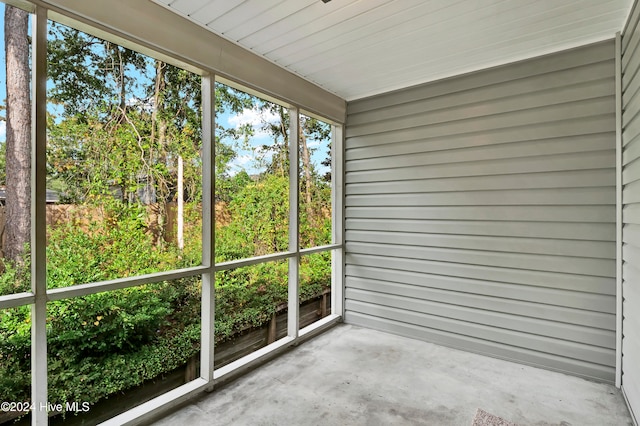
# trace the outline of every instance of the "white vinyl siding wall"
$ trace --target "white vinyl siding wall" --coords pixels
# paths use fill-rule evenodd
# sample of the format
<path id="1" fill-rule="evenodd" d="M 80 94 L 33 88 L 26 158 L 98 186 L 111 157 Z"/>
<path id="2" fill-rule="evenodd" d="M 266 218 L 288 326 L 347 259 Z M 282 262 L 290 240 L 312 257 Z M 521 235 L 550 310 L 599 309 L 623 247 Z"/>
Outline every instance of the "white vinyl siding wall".
<path id="1" fill-rule="evenodd" d="M 631 16 L 625 32 L 622 36 L 622 120 L 623 130 L 622 134 L 623 150 L 623 263 L 623 298 L 622 387 L 631 408 L 637 419 L 640 414 L 640 112 L 640 76 L 638 72 L 640 68 L 640 8 L 636 5 Z"/>
<path id="2" fill-rule="evenodd" d="M 615 230 L 615 52 L 613 40 L 356 101 L 347 105 L 345 168 L 346 240 L 345 318 L 347 322 L 609 382 L 614 382 L 616 333 Z"/>

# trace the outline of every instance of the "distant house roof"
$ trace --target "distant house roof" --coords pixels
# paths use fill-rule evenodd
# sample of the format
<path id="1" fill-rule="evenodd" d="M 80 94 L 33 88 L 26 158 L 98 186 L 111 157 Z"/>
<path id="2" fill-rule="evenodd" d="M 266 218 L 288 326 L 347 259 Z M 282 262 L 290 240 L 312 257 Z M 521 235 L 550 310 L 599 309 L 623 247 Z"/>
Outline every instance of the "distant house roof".
<path id="1" fill-rule="evenodd" d="M 60 200 L 60 195 L 58 191 L 47 189 L 46 192 L 46 203 L 49 204 L 54 204 L 59 202 Z M 4 205 L 6 200 L 6 188 L 4 187 L 0 187 L 0 204 Z"/>

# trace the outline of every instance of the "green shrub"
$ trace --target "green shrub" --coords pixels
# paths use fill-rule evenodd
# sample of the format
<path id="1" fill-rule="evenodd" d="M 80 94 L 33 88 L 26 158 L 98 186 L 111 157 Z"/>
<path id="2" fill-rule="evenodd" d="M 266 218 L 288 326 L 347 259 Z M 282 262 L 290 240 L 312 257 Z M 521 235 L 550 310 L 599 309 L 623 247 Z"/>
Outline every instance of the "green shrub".
<path id="1" fill-rule="evenodd" d="M 49 311 L 50 323 L 48 327 L 49 375 L 50 401 L 87 401 L 94 402 L 112 393 L 138 385 L 164 372 L 168 372 L 182 364 L 199 350 L 200 329 L 199 318 L 199 282 L 195 279 L 185 279 L 172 282 L 163 282 L 78 298 L 53 302 Z"/>
<path id="2" fill-rule="evenodd" d="M 0 311 L 0 401 L 25 401 L 29 399 L 31 358 L 30 350 L 31 336 L 30 306 L 23 306 L 15 308 L 7 309 Z"/>
<path id="3" fill-rule="evenodd" d="M 11 261 L 3 260 L 4 272 L 0 276 L 0 295 L 4 295 L 30 291 L 31 286 L 30 279 L 30 256 L 27 254 L 24 261 L 17 265 Z M 27 247 L 24 252 L 29 253 L 29 248 Z"/>
<path id="4" fill-rule="evenodd" d="M 183 364 L 200 350 L 200 304 L 201 282 L 198 276 L 169 282 L 161 282 L 48 303 L 47 326 L 49 365 L 49 400 L 53 402 L 76 401 L 94 402 L 154 378 Z M 201 254 L 201 211 L 190 205 L 186 210 L 186 247 L 181 251 L 171 244 L 154 242 L 146 224 L 146 210 L 141 206 L 110 203 L 105 206 L 107 221 L 93 222 L 83 228 L 73 223 L 65 223 L 49 229 L 47 252 L 47 277 L 49 289 L 189 266 L 200 263 Z M 287 303 L 288 261 L 278 261 L 218 272 L 216 276 L 216 342 L 220 343 L 249 328 L 261 326 L 269 321 L 280 305 Z M 248 220 L 249 215 L 262 215 L 254 220 L 280 221 L 280 227 L 287 223 L 286 191 L 277 177 L 261 185 L 250 182 L 239 192 L 246 199 L 233 201 L 233 222 L 219 230 L 216 248 L 217 260 L 252 256 L 256 247 L 286 248 L 286 233 L 279 228 L 272 232 L 268 226 L 259 227 Z M 0 311 L 0 399 L 22 401 L 30 399 L 30 307 L 24 306 Z M 300 267 L 300 300 L 314 298 L 330 285 L 330 252 L 302 256 Z M 5 273 L 0 276 L 0 292 L 11 293 L 30 290 L 28 258 L 23 266 L 5 265 Z M 258 209 L 242 210 L 258 200 L 269 205 L 263 214 Z"/>

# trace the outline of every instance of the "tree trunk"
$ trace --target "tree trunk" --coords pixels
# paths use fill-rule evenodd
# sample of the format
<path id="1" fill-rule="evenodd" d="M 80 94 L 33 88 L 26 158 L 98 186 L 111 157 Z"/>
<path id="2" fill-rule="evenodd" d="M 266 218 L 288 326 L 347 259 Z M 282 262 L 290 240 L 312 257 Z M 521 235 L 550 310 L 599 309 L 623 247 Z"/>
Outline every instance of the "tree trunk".
<path id="1" fill-rule="evenodd" d="M 183 176 L 183 160 L 182 156 L 178 156 L 178 174 L 177 183 L 178 187 L 177 204 L 177 241 L 178 247 L 181 251 L 184 247 L 184 199 Z"/>
<path id="2" fill-rule="evenodd" d="M 312 184 L 311 163 L 310 154 L 305 136 L 301 125 L 300 127 L 299 136 L 301 145 L 302 163 L 304 176 L 305 198 L 305 208 L 309 225 L 311 228 L 315 229 L 317 225 L 316 223 L 314 211 L 312 203 Z M 315 246 L 315 240 L 311 232 L 309 242 L 310 246 Z"/>
<path id="3" fill-rule="evenodd" d="M 156 163 L 167 164 L 167 134 L 168 124 L 164 112 L 164 108 L 166 84 L 166 70 L 167 64 L 159 60 L 155 60 L 155 66 L 156 74 L 155 78 L 153 100 L 153 109 L 151 114 L 150 163 L 151 165 Z M 174 236 L 170 236 L 166 233 L 169 216 L 166 206 L 166 204 L 170 190 L 166 181 L 161 175 L 156 175 L 154 170 L 151 168 L 146 172 L 151 181 L 151 183 L 156 189 L 157 198 L 163 202 L 158 202 L 158 222 L 164 224 L 158 228 L 159 233 L 157 241 L 168 241 Z M 153 152 L 155 147 L 156 153 Z"/>
<path id="4" fill-rule="evenodd" d="M 5 258 L 22 263 L 25 246 L 29 243 L 31 223 L 30 215 L 31 177 L 31 120 L 28 22 L 29 14 L 23 10 L 5 5 L 5 25 L 6 83 L 6 223 L 6 233 L 4 245 Z"/>

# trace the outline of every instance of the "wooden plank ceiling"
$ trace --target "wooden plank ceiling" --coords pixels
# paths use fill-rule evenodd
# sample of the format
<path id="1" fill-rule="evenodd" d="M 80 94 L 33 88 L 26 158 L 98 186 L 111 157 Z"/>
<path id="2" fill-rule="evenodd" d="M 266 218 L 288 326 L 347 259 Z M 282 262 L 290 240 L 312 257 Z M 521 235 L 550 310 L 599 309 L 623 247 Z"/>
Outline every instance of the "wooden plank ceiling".
<path id="1" fill-rule="evenodd" d="M 417 84 L 614 37 L 617 31 L 621 31 L 633 0 L 332 0 L 325 4 L 322 0 L 150 0 L 162 5 L 225 38 L 291 71 L 347 100 L 352 100 Z"/>

